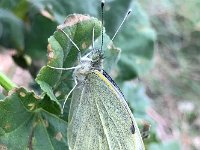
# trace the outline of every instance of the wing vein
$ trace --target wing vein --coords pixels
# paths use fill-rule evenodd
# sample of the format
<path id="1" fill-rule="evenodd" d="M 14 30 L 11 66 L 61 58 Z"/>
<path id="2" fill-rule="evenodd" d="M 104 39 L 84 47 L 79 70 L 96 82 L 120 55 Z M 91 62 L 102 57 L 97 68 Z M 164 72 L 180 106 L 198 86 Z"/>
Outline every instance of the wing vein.
<path id="1" fill-rule="evenodd" d="M 111 149 L 110 142 L 109 144 L 108 138 L 108 134 L 105 127 L 104 127 L 101 116 L 99 110 L 98 106 L 97 105 L 96 98 L 95 100 L 95 105 L 97 109 L 98 115 L 101 121 L 101 124 L 104 132 L 106 136 L 106 139 L 109 149 Z M 91 93 L 92 93 L 92 92 L 91 91 Z"/>
<path id="2" fill-rule="evenodd" d="M 80 108 L 82 103 L 81 103 L 83 99 L 83 93 L 85 90 L 85 86 L 84 86 L 81 93 L 81 98 L 80 96 L 79 102 L 80 102 L 77 109 L 77 113 L 76 114 L 78 113 L 79 109 Z M 77 140 L 78 136 L 79 133 L 75 134 L 77 135 L 75 139 L 75 143 L 74 141 L 75 144 L 73 148 L 73 150 L 75 146 L 76 147 Z M 80 125 L 78 131 L 81 131 L 79 129 L 82 127 Z M 75 118 L 74 116 L 73 118 Z"/>
<path id="3" fill-rule="evenodd" d="M 105 106 L 105 105 L 102 100 L 102 96 L 101 95 L 97 96 L 101 98 L 99 99 L 101 102 L 103 106 L 106 111 L 106 113 L 107 113 L 109 117 L 112 121 L 115 127 L 115 129 L 116 129 L 118 134 L 120 134 L 119 130 L 118 130 L 117 126 L 111 116 L 110 116 L 108 111 L 106 107 Z M 99 108 L 96 100 L 95 99 L 96 108 L 97 106 L 98 113 L 100 117 L 102 125 L 104 128 L 103 128 L 104 130 L 105 128 L 103 124 L 103 117 L 102 119 L 99 111 Z M 105 131 L 105 130 L 104 131 L 105 135 L 106 135 L 106 139 L 108 141 L 107 139 L 109 139 L 108 133 L 106 134 Z M 117 139 L 117 142 L 120 147 L 121 150 L 121 145 Z M 98 93 L 98 94 L 102 92 L 96 91 L 93 93 Z M 99 88 L 93 88 L 94 90 Z M 110 144 L 109 147 L 110 149 Z"/>
<path id="4" fill-rule="evenodd" d="M 117 130 L 118 136 L 120 133 L 118 129 L 118 126 L 115 124 L 115 122 L 112 117 L 110 116 L 110 114 L 108 110 L 105 106 L 104 102 L 102 101 L 101 97 L 100 100 L 105 110 L 106 110 L 106 112 L 108 114 L 109 117 L 112 121 L 114 125 L 116 130 Z M 121 150 L 121 145 L 117 139 L 117 142 L 120 147 Z M 99 95 L 99 92 L 98 92 Z M 100 97 L 100 96 L 99 97 Z M 104 97 L 103 97 L 104 98 Z"/>

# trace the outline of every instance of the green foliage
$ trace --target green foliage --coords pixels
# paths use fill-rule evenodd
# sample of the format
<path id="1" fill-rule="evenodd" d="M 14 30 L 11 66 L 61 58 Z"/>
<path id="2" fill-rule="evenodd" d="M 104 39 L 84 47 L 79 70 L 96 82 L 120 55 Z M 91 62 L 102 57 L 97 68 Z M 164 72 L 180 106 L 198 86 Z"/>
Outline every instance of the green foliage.
<path id="1" fill-rule="evenodd" d="M 4 39 L 8 39 L 9 34 L 3 34 L 0 39 L 0 43 L 5 46 L 12 45 L 12 47 L 20 51 L 18 55 L 23 55 L 27 54 L 31 56 L 33 63 L 38 61 L 42 61 L 46 60 L 46 52 L 47 38 L 52 34 L 56 27 L 56 25 L 62 23 L 67 14 L 74 13 L 81 13 L 90 14 L 96 16 L 100 16 L 101 12 L 100 13 L 99 8 L 100 4 L 93 1 L 87 2 L 78 0 L 72 1 L 65 1 L 61 0 L 57 1 L 50 0 L 32 1 L 18 0 L 18 2 L 10 0 L 11 1 L 2 1 L 0 4 L 1 7 L 6 8 L 11 10 L 11 12 L 7 12 L 13 15 L 9 22 L 9 19 L 5 19 L 10 27 L 12 32 L 8 32 L 14 35 L 9 37 L 13 39 L 6 42 Z M 133 9 L 134 13 L 130 17 L 126 23 L 125 27 L 122 28 L 121 35 L 117 37 L 115 41 L 116 45 L 122 48 L 122 53 L 119 62 L 118 72 L 126 72 L 126 74 L 124 73 L 119 75 L 120 80 L 130 79 L 136 76 L 144 73 L 152 66 L 151 62 L 154 48 L 155 34 L 149 24 L 148 18 L 139 5 L 136 1 L 128 1 L 122 5 L 120 1 L 114 1 L 106 3 L 106 7 L 111 7 L 110 11 L 105 11 L 105 18 L 106 32 L 111 36 L 113 35 L 129 7 Z M 8 30 L 7 26 L 3 24 L 4 22 L 0 20 L 3 25 L 3 30 L 5 33 L 7 29 Z M 11 15 L 2 15 L 2 17 L 8 17 Z M 129 67 L 129 72 L 123 70 Z M 16 27 L 20 28 L 15 31 Z M 13 40 L 18 40 L 14 43 Z M 28 26 L 25 29 L 24 26 Z M 128 32 L 131 30 L 133 32 Z M 14 38 L 17 36 L 19 38 Z"/>
<path id="2" fill-rule="evenodd" d="M 165 120 L 171 120 L 169 124 L 174 127 L 169 127 L 177 133 L 178 128 L 178 134 L 174 135 L 176 139 L 180 139 L 180 144 L 185 146 L 182 148 L 188 147 L 188 149 L 200 149 L 199 145 L 195 143 L 195 139 L 200 137 L 193 133 L 198 133 L 199 123 L 197 128 L 194 128 L 199 117 L 199 113 L 200 81 L 199 74 L 200 70 L 199 66 L 200 60 L 200 46 L 199 42 L 200 34 L 200 16 L 198 12 L 200 4 L 199 0 L 173 0 L 175 1 L 167 0 L 154 1 L 142 0 L 141 3 L 143 7 L 148 13 L 153 26 L 157 33 L 158 49 L 155 59 L 157 64 L 150 74 L 145 77 L 149 91 L 148 92 L 152 97 L 159 112 Z M 195 113 L 198 117 L 192 121 L 190 119 Z M 166 101 L 170 106 L 166 108 Z M 194 106 L 193 109 L 187 109 L 191 106 Z M 193 142 L 189 143 L 188 144 L 188 140 Z M 170 111 L 165 111 L 170 108 Z M 187 129 L 184 127 L 187 126 Z"/>
<path id="3" fill-rule="evenodd" d="M 145 95 L 145 91 L 144 86 L 138 83 L 137 85 L 131 82 L 125 82 L 122 87 L 123 94 L 125 95 L 128 101 L 130 107 L 133 108 L 133 111 L 135 115 L 139 117 L 139 116 L 141 117 L 142 115 L 142 118 L 148 118 L 147 116 L 145 117 L 146 113 L 146 111 L 150 105 L 151 101 L 149 97 L 147 97 L 146 93 Z"/>
<path id="4" fill-rule="evenodd" d="M 152 61 L 154 50 L 154 43 L 156 39 L 156 36 L 154 31 L 150 25 L 147 15 L 144 12 L 137 1 L 126 1 L 127 4 L 122 3 L 124 4 L 119 5 L 120 1 L 114 1 L 110 3 L 109 2 L 108 7 L 114 8 L 109 11 L 105 13 L 106 24 L 105 25 L 108 32 L 110 36 L 112 36 L 116 30 L 116 29 L 119 25 L 120 21 L 122 20 L 124 16 L 124 12 L 126 12 L 130 7 L 133 11 L 132 13 L 129 17 L 127 21 L 122 28 L 120 32 L 120 36 L 119 34 L 114 41 L 115 45 L 119 47 L 120 47 L 122 51 L 118 64 L 118 72 L 119 74 L 118 79 L 121 80 L 128 80 L 140 75 L 142 75 L 148 71 L 152 66 Z"/>
<path id="5" fill-rule="evenodd" d="M 0 41 L 1 45 L 3 45 L 10 48 L 15 48 L 20 51 L 24 49 L 24 37 L 23 28 L 24 28 L 22 20 L 17 17 L 11 12 L 5 9 L 1 8 L 0 9 L 0 16 L 1 32 L 1 36 Z"/>
<path id="6" fill-rule="evenodd" d="M 67 147 L 66 133 L 67 127 L 67 123 L 54 114 L 58 115 L 59 109 L 59 105 L 55 103 L 45 96 L 43 97 L 35 95 L 35 93 L 26 90 L 22 88 L 18 88 L 13 90 L 11 95 L 6 97 L 5 99 L 0 101 L 0 141 L 1 145 L 9 149 L 28 149 L 26 148 L 33 149 L 66 149 Z"/>
<path id="7" fill-rule="evenodd" d="M 158 45 L 159 53 L 163 59 L 162 66 L 163 70 L 160 70 L 161 72 L 166 71 L 166 76 L 168 76 L 170 80 L 168 81 L 171 86 L 163 90 L 163 83 L 153 86 L 154 90 L 160 92 L 166 92 L 175 97 L 179 97 L 179 99 L 190 99 L 199 100 L 199 92 L 200 88 L 199 79 L 199 69 L 198 65 L 200 62 L 199 55 L 199 51 L 200 43 L 199 45 L 200 31 L 200 25 L 199 27 L 200 20 L 200 16 L 198 12 L 197 14 L 200 4 L 199 0 L 183 0 L 185 1 L 180 0 L 170 1 L 162 0 L 157 3 L 150 4 L 148 1 L 144 0 L 143 5 L 146 9 L 149 6 L 162 8 L 161 13 L 153 11 L 154 15 L 151 15 L 151 20 L 153 25 L 155 29 L 158 34 Z M 174 73 L 177 69 L 178 73 Z M 168 91 L 165 90 L 168 89 Z"/>
<path id="8" fill-rule="evenodd" d="M 179 141 L 175 140 L 169 140 L 171 141 L 166 141 L 168 142 L 158 144 L 154 143 L 151 144 L 148 149 L 151 150 L 161 150 L 159 149 L 166 150 L 170 150 L 168 149 L 173 150 L 181 150 L 180 143 Z"/>
<path id="9" fill-rule="evenodd" d="M 62 101 L 72 88 L 74 82 L 72 76 L 72 71 L 65 71 L 57 70 L 50 68 L 46 66 L 41 69 L 36 79 L 37 82 L 40 86 L 43 91 L 47 93 L 48 96 L 56 101 Z M 56 67 L 61 67 L 68 68 L 77 65 L 78 51 L 75 47 L 61 30 L 57 29 L 59 30 L 54 33 L 54 35 L 49 38 L 48 53 L 48 65 Z M 65 23 L 67 24 L 66 25 L 61 25 L 61 27 L 64 26 L 63 31 L 68 34 L 71 38 L 77 45 L 80 49 L 83 54 L 88 48 L 91 44 L 92 41 L 91 38 L 93 27 L 95 27 L 95 38 L 100 35 L 100 30 L 101 28 L 100 23 L 97 19 L 81 15 L 70 15 L 72 16 L 68 16 L 67 20 L 72 22 Z M 54 93 L 58 93 L 58 97 L 54 97 Z M 78 20 L 83 20 L 81 19 L 85 19 L 85 20 L 81 22 Z M 74 25 L 72 21 L 76 21 Z M 68 24 L 73 24 L 71 25 L 67 26 L 69 25 Z"/>

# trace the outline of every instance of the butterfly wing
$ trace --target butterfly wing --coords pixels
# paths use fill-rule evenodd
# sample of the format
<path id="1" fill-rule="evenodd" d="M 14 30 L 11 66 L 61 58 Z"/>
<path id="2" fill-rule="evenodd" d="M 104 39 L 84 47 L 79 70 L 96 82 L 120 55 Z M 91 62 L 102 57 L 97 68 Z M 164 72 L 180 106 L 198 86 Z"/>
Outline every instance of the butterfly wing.
<path id="1" fill-rule="evenodd" d="M 77 87 L 73 93 L 71 106 L 70 109 L 68 129 L 68 141 L 70 149 L 97 150 L 95 149 L 105 150 L 109 149 L 124 150 L 142 150 L 144 149 L 142 140 L 136 123 L 133 117 L 130 113 L 130 109 L 125 105 L 127 105 L 123 97 L 120 93 L 105 76 L 98 71 L 89 74 L 86 84 Z M 133 134 L 131 130 L 132 122 L 134 123 L 135 133 Z"/>

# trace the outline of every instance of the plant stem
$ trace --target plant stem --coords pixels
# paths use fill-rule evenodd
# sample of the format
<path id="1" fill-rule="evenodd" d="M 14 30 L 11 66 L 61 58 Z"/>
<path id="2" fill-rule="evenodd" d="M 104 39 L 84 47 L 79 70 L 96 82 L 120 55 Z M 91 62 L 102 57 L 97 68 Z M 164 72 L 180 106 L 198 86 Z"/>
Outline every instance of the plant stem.
<path id="1" fill-rule="evenodd" d="M 0 85 L 7 91 L 9 91 L 14 88 L 18 86 L 17 85 L 11 81 L 8 77 L 1 72 L 0 73 Z"/>

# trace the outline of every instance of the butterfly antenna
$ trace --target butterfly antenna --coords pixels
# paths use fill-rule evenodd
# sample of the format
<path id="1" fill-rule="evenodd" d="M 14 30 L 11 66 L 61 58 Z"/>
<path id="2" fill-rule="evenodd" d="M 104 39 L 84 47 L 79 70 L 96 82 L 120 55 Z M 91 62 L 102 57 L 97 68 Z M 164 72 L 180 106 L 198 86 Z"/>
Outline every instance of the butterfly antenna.
<path id="1" fill-rule="evenodd" d="M 59 30 L 65 34 L 66 36 L 75 47 L 78 51 L 78 56 L 79 54 L 78 58 L 80 62 L 81 56 L 81 52 L 79 48 L 76 44 L 64 30 L 60 28 Z"/>
<path id="2" fill-rule="evenodd" d="M 94 49 L 94 34 L 95 30 L 94 27 L 95 29 L 95 25 L 93 28 L 92 35 L 92 49 Z"/>
<path id="3" fill-rule="evenodd" d="M 132 10 L 130 9 L 129 9 L 121 23 L 115 33 L 111 40 L 111 43 L 113 41 L 120 29 L 129 15 L 130 14 Z"/>
<path id="4" fill-rule="evenodd" d="M 104 20 L 103 22 L 104 16 L 104 5 L 105 1 L 103 0 L 101 2 L 101 24 L 102 22 L 101 27 L 101 40 L 102 38 L 101 43 L 101 52 L 103 47 L 103 41 L 104 43 L 103 38 L 103 28 Z"/>

